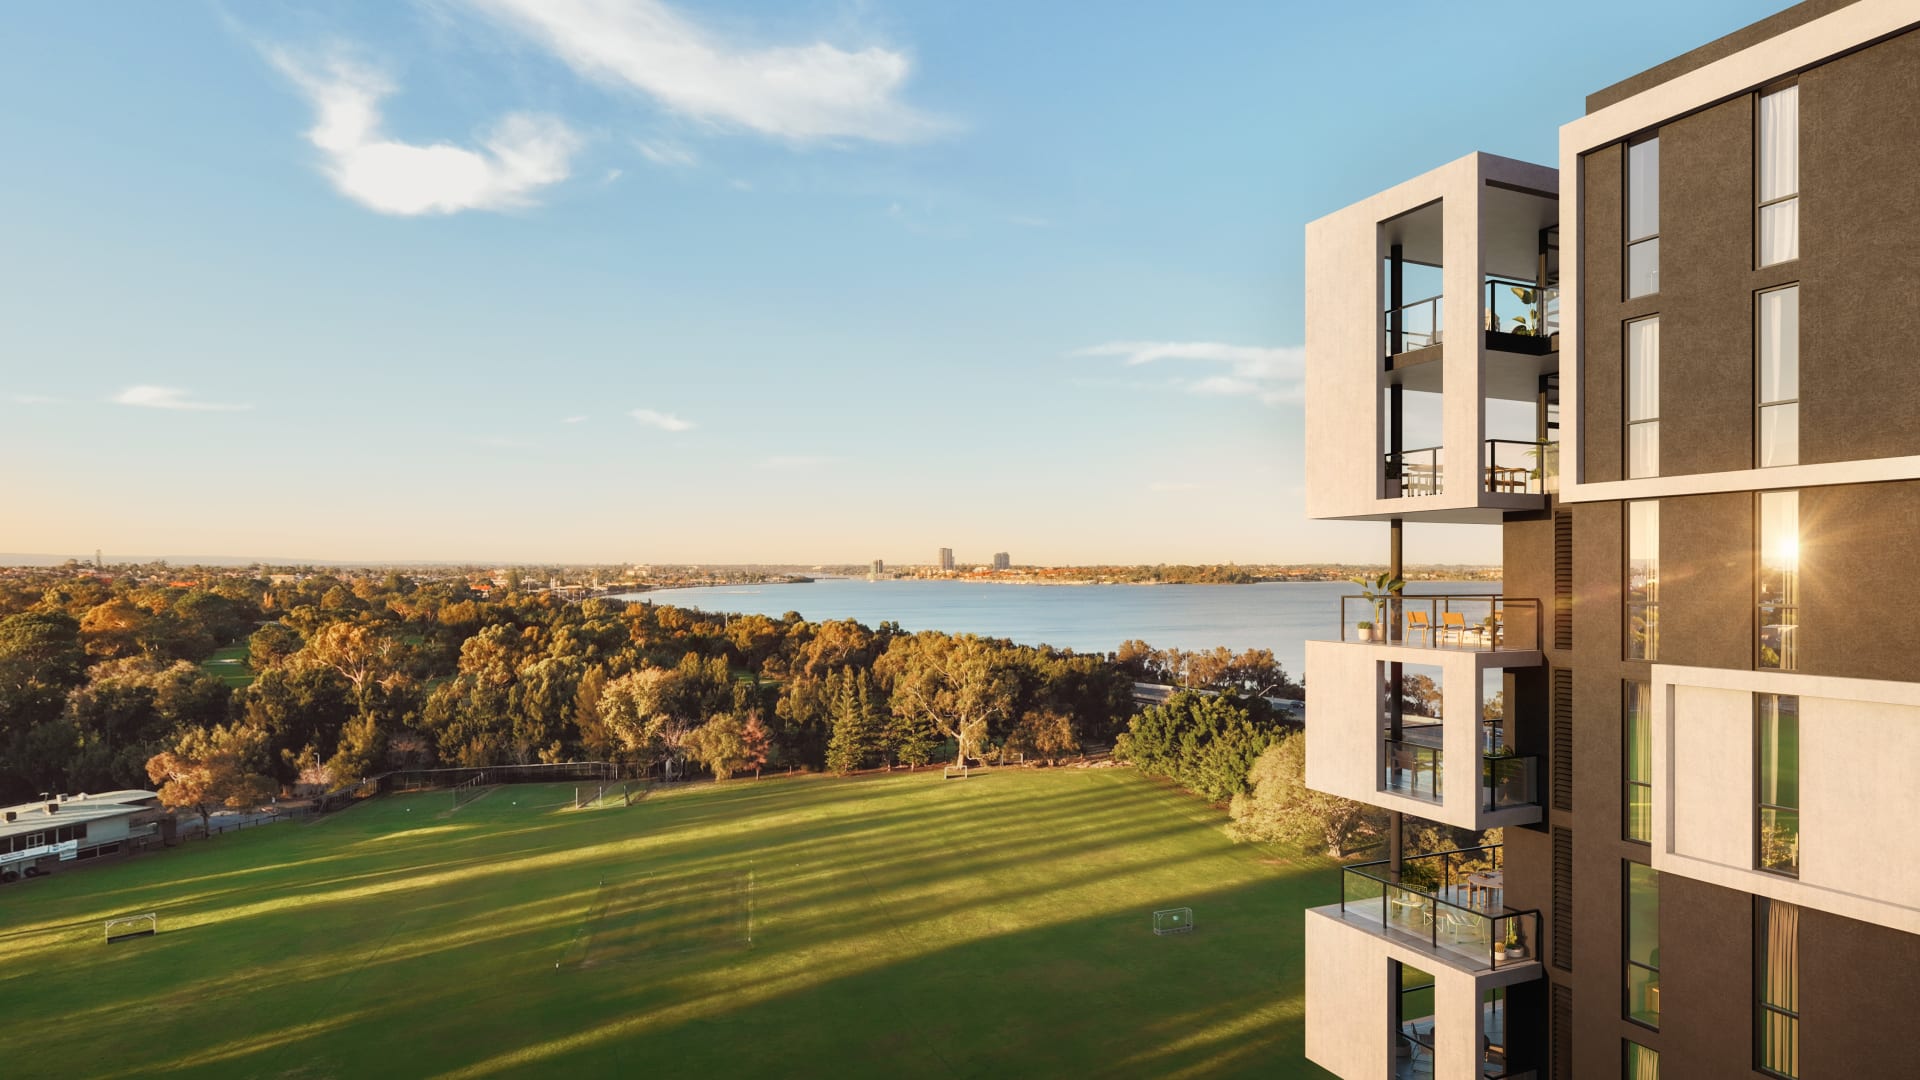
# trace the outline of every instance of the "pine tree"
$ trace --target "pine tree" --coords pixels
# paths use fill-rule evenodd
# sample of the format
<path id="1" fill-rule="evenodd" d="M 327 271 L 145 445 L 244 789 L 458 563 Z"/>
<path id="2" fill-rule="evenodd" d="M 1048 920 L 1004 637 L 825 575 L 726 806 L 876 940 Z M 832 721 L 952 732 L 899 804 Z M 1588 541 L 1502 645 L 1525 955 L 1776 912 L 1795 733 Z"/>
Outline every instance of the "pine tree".
<path id="1" fill-rule="evenodd" d="M 845 775 L 860 769 L 876 741 L 870 711 L 862 701 L 870 695 L 864 694 L 851 672 L 842 671 L 829 678 L 833 704 L 832 712 L 833 722 L 832 735 L 827 749 L 826 764 L 835 773 Z"/>

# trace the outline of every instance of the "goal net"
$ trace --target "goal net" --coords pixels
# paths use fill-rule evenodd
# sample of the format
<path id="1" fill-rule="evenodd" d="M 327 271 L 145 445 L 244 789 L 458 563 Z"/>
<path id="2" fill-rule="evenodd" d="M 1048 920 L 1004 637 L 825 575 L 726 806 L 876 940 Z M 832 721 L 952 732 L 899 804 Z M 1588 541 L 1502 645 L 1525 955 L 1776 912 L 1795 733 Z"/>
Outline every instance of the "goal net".
<path id="1" fill-rule="evenodd" d="M 453 807 L 457 809 L 473 801 L 479 797 L 482 791 L 481 785 L 485 778 L 485 774 L 479 774 L 452 787 Z"/>
<path id="2" fill-rule="evenodd" d="M 1160 936 L 1190 932 L 1194 928 L 1193 913 L 1190 907 L 1172 908 L 1153 912 L 1153 932 Z"/>
<path id="3" fill-rule="evenodd" d="M 105 921 L 104 928 L 105 942 L 109 944 L 121 940 L 136 937 L 153 935 L 157 933 L 157 913 L 147 913 L 138 915 L 112 918 Z"/>

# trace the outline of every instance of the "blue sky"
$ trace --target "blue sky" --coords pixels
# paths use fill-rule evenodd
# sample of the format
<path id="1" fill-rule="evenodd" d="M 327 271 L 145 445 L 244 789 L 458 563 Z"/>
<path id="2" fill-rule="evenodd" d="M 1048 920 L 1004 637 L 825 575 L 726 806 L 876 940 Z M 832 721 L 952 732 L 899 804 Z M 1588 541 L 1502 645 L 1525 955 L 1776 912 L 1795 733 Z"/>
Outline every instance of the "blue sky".
<path id="1" fill-rule="evenodd" d="M 1006 549 L 1020 562 L 1284 561 L 1383 557 L 1383 527 L 1305 522 L 1300 515 L 1301 228 L 1310 219 L 1475 149 L 1548 163 L 1587 93 L 1775 11 L 1778 2 L 1614 3 L 1601 23 L 1548 5 L 1452 4 L 615 3 L 610 0 L 394 0 L 359 4 L 10 4 L 0 18 L 10 57 L 0 81 L 0 552 L 252 555 L 352 560 L 922 562 L 944 545 L 971 561 Z M 1496 533 L 1430 526 L 1409 539 L 1411 561 L 1478 560 Z"/>

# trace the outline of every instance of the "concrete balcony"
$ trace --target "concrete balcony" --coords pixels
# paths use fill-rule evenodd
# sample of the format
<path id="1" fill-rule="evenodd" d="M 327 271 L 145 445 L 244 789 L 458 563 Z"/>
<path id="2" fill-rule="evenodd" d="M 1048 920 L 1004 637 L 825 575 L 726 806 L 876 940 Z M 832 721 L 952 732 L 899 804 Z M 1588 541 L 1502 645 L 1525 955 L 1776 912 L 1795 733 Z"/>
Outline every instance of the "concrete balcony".
<path id="1" fill-rule="evenodd" d="M 1542 403 L 1558 366 L 1557 173 L 1551 168 L 1475 153 L 1309 224 L 1307 231 L 1306 348 L 1308 516 L 1323 518 L 1498 522 L 1506 512 L 1540 509 L 1546 500 L 1539 486 L 1516 483 L 1543 467 L 1486 463 L 1489 438 L 1550 442 L 1544 423 L 1529 421 L 1515 431 L 1514 407 L 1489 408 L 1489 402 Z"/>
<path id="2" fill-rule="evenodd" d="M 1499 889 L 1477 883 L 1499 879 L 1497 846 L 1409 859 L 1396 875 L 1383 862 L 1343 868 L 1342 902 L 1305 912 L 1306 1055 L 1340 1077 L 1520 1078 L 1534 1076 L 1529 1058 L 1542 1044 L 1536 1033 L 1511 1030 L 1510 990 L 1542 980 L 1538 911 L 1511 911 L 1500 904 Z"/>
<path id="3" fill-rule="evenodd" d="M 1305 667 L 1315 722 L 1307 726 L 1307 784 L 1315 790 L 1475 831 L 1541 821 L 1539 759 L 1511 751 L 1514 735 L 1529 717 L 1508 715 L 1496 726 L 1485 717 L 1485 690 L 1493 672 L 1541 666 L 1539 603 L 1499 596 L 1410 596 L 1378 605 L 1366 600 L 1358 613 L 1352 597 L 1343 602 L 1342 640 L 1306 642 Z M 1359 635 L 1357 614 L 1371 614 L 1387 625 Z M 1423 700 L 1409 701 L 1409 673 L 1425 688 Z M 1402 705 L 1397 727 L 1392 709 L 1396 696 Z"/>

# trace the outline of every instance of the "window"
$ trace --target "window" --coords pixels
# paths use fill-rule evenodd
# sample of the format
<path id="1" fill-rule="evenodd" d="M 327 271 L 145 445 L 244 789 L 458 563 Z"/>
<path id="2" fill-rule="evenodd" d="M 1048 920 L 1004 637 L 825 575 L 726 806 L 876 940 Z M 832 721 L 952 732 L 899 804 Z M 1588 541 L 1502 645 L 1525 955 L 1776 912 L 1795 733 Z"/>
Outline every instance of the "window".
<path id="1" fill-rule="evenodd" d="M 1759 694 L 1755 695 L 1757 720 L 1758 815 L 1758 844 L 1757 861 L 1760 869 L 1797 877 L 1799 861 L 1798 750 L 1798 697 L 1789 695 Z"/>
<path id="2" fill-rule="evenodd" d="M 1650 683 L 1643 681 L 1627 681 L 1624 685 L 1624 774 L 1625 840 L 1651 843 L 1652 797 Z"/>
<path id="3" fill-rule="evenodd" d="M 1798 493 L 1794 491 L 1762 492 L 1759 497 L 1758 668 L 1797 671 L 1797 623 L 1799 568 L 1799 534 Z"/>
<path id="4" fill-rule="evenodd" d="M 1626 323 L 1626 402 L 1628 479 L 1659 476 L 1659 319 L 1655 317 Z"/>
<path id="5" fill-rule="evenodd" d="M 1629 299 L 1657 292 L 1659 287 L 1659 142 L 1657 136 L 1628 145 L 1626 157 L 1627 177 L 1627 272 L 1626 295 Z"/>
<path id="6" fill-rule="evenodd" d="M 1798 1074 L 1798 908 L 1793 905 L 1755 897 L 1755 990 L 1757 1002 L 1756 1019 L 1756 1066 L 1765 1073 L 1796 1080 Z"/>
<path id="7" fill-rule="evenodd" d="M 1625 969 L 1626 1015 L 1632 1021 L 1654 1028 L 1658 1028 L 1660 1017 L 1659 981 L 1659 872 L 1643 864 L 1627 862 L 1625 866 Z"/>
<path id="8" fill-rule="evenodd" d="M 1653 661 L 1658 658 L 1658 595 L 1659 505 L 1657 501 L 1628 502 L 1628 524 L 1626 582 L 1627 604 L 1626 659 Z"/>
<path id="9" fill-rule="evenodd" d="M 1758 376 L 1756 384 L 1758 417 L 1757 464 L 1762 467 L 1798 464 L 1798 399 L 1799 336 L 1798 285 L 1759 293 L 1757 308 Z"/>
<path id="10" fill-rule="evenodd" d="M 1659 1057 L 1658 1052 L 1627 1039 L 1624 1044 L 1624 1080 L 1659 1080 Z"/>
<path id="11" fill-rule="evenodd" d="M 1799 116 L 1797 86 L 1790 86 L 1759 98 L 1758 169 L 1758 265 L 1765 266 L 1798 258 L 1798 150 Z"/>

